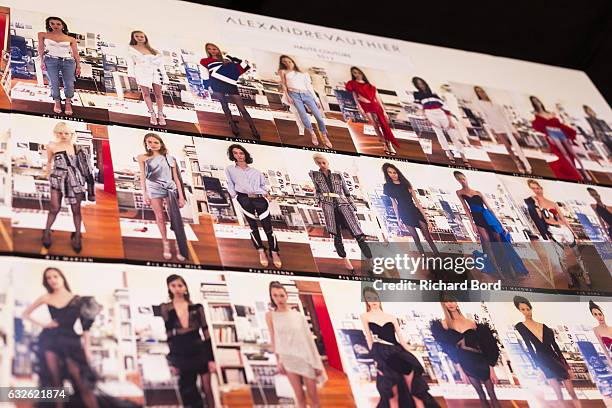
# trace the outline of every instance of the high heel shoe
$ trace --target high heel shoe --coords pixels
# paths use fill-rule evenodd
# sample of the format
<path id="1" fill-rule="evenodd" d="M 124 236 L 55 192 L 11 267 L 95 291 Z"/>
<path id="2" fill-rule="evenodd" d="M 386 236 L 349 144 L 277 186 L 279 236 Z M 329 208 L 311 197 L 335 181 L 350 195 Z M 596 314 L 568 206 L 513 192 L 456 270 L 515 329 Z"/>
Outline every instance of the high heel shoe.
<path id="1" fill-rule="evenodd" d="M 155 126 L 158 125 L 157 117 L 156 116 L 154 111 L 152 110 L 149 111 L 150 117 L 150 124 Z"/>
<path id="2" fill-rule="evenodd" d="M 158 125 L 161 126 L 166 126 L 166 119 L 165 121 L 166 116 L 164 113 L 160 112 L 157 113 L 158 121 Z"/>
<path id="3" fill-rule="evenodd" d="M 175 243 L 176 257 L 178 261 L 182 262 L 186 260 L 186 256 L 185 258 L 181 253 L 179 248 L 178 243 Z"/>
<path id="4" fill-rule="evenodd" d="M 71 235 L 71 245 L 73 249 L 77 254 L 81 252 L 82 248 L 81 239 L 81 235 L 79 232 L 78 236 L 79 238 L 77 243 L 77 240 L 75 239 L 77 236 L 78 235 L 74 232 L 72 232 Z"/>
<path id="5" fill-rule="evenodd" d="M 47 249 L 49 249 L 50 248 L 52 244 L 51 231 L 47 229 L 46 229 L 42 231 L 44 232 L 43 233 L 41 241 L 43 246 Z"/>
<path id="6" fill-rule="evenodd" d="M 259 251 L 259 258 L 261 266 L 265 268 L 266 267 L 268 267 L 269 263 L 269 261 L 265 251 L 261 250 L 263 251 Z"/>
<path id="7" fill-rule="evenodd" d="M 170 250 L 170 243 L 167 241 L 162 241 L 163 249 L 163 251 L 162 255 L 165 260 L 169 260 L 172 258 L 172 254 Z"/>
<path id="8" fill-rule="evenodd" d="M 280 269 L 282 266 L 282 261 L 280 257 L 278 252 L 274 251 L 272 251 L 271 250 L 270 255 L 272 258 L 274 266 L 278 269 Z"/>

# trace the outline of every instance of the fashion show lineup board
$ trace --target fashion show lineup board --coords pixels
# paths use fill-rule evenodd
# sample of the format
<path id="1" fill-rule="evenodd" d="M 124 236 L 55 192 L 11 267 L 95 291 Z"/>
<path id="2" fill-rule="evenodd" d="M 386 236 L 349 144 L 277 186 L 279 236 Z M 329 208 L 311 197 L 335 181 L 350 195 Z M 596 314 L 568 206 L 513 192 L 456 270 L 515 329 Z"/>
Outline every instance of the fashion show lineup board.
<path id="1" fill-rule="evenodd" d="M 101 6 L 91 1 L 0 1 L 0 174 L 0 387 L 65 387 L 66 398 L 57 406 L 314 407 L 604 407 L 612 404 L 612 330 L 605 321 L 612 309 L 612 110 L 583 72 L 400 41 L 183 2 L 105 1 L 106 14 L 88 12 Z M 501 292 L 459 300 L 445 293 L 435 302 L 418 301 L 418 296 L 388 298 L 378 284 L 406 281 L 501 283 Z M 396 255 L 457 260 L 480 257 L 486 261 L 464 273 L 422 266 L 408 274 L 399 267 L 374 272 L 377 259 Z M 39 401 L 19 401 L 3 397 L 10 406 L 45 406 Z"/>

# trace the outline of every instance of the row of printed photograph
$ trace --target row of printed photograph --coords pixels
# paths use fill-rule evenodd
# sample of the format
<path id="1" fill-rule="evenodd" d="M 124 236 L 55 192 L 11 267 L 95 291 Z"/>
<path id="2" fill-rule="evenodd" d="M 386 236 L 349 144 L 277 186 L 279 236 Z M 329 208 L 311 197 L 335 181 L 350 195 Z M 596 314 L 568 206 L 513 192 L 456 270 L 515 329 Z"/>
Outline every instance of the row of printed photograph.
<path id="1" fill-rule="evenodd" d="M 111 123 L 185 134 L 197 134 L 324 150 L 403 158 L 417 161 L 612 185 L 612 144 L 609 111 L 598 112 L 579 101 L 560 101 L 548 95 L 530 95 L 514 90 L 503 90 L 477 84 L 465 84 L 432 77 L 425 72 L 402 72 L 401 68 L 386 71 L 366 66 L 355 67 L 293 54 L 288 50 L 268 51 L 242 44 L 215 44 L 204 39 L 184 39 L 170 35 L 75 19 L 47 16 L 41 13 L 12 9 L 10 16 L 10 64 L 2 76 L 6 92 L 0 106 L 11 110 L 107 124 Z M 218 38 L 218 33 L 211 27 L 211 38 Z"/>
<path id="2" fill-rule="evenodd" d="M 67 406 L 98 407 L 176 406 L 195 407 L 309 406 L 318 407 L 453 407 L 478 406 L 503 407 L 604 407 L 610 403 L 612 370 L 610 355 L 612 329 L 605 320 L 612 304 L 603 298 L 586 298 L 581 302 L 565 302 L 561 295 L 547 298 L 533 293 L 515 293 L 505 300 L 485 302 L 460 302 L 444 293 L 438 302 L 385 302 L 370 285 L 320 278 L 276 277 L 236 272 L 196 271 L 121 265 L 31 260 L 12 261 L 4 257 L 0 275 L 0 385 L 4 387 L 65 387 Z"/>
<path id="3" fill-rule="evenodd" d="M 501 280 L 506 285 L 532 288 L 612 291 L 610 271 L 612 228 L 612 188 L 464 170 L 378 158 L 335 154 L 211 139 L 117 126 L 109 126 L 16 114 L 2 114 L 3 129 L 0 155 L 2 179 L 2 251 L 41 257 L 78 257 L 104 261 L 126 260 L 151 264 L 198 265 L 214 269 L 263 270 L 280 273 L 340 276 L 371 276 L 375 273 L 388 278 L 426 278 L 463 279 L 467 276 L 487 283 Z M 487 260 L 461 276 L 462 271 L 441 270 L 425 265 L 409 272 L 398 268 L 373 271 L 378 259 L 400 254 L 415 257 L 467 258 L 479 256 Z"/>

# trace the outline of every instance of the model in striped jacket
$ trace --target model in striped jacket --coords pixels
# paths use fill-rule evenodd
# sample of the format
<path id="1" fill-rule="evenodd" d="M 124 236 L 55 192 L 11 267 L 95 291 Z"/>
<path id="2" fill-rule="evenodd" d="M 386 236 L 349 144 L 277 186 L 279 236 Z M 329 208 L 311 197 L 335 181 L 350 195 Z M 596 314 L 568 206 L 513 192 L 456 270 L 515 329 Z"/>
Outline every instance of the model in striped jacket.
<path id="1" fill-rule="evenodd" d="M 208 70 L 209 78 L 209 86 L 213 92 L 213 98 L 219 101 L 230 126 L 232 132 L 235 136 L 239 136 L 240 132 L 236 122 L 232 118 L 232 114 L 228 103 L 233 103 L 239 111 L 241 116 L 248 124 L 255 139 L 259 140 L 260 136 L 256 128 L 253 120 L 246 108 L 238 90 L 237 81 L 240 76 L 250 69 L 249 65 L 244 61 L 228 55 L 224 55 L 216 45 L 208 42 L 205 46 L 207 55 L 206 58 L 201 59 L 200 63 Z"/>

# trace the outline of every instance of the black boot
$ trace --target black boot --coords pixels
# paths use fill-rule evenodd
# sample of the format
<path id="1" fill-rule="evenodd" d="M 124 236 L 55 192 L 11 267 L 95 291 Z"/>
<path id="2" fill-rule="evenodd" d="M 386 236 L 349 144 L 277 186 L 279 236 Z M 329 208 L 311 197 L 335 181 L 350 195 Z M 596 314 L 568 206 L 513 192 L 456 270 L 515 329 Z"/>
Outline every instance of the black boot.
<path id="1" fill-rule="evenodd" d="M 81 235 L 79 232 L 78 237 L 78 241 L 76 238 L 77 236 L 75 232 L 71 232 L 71 245 L 74 251 L 78 254 L 80 253 L 82 249 L 81 239 Z"/>
<path id="2" fill-rule="evenodd" d="M 365 240 L 366 239 L 362 238 L 357 240 L 359 246 L 364 257 L 368 259 L 372 259 L 372 253 L 370 248 L 368 244 Z"/>

